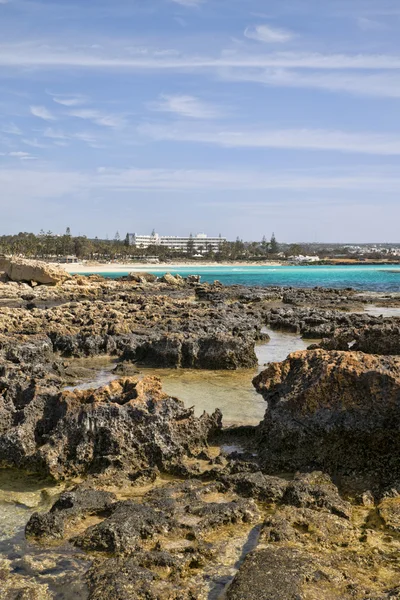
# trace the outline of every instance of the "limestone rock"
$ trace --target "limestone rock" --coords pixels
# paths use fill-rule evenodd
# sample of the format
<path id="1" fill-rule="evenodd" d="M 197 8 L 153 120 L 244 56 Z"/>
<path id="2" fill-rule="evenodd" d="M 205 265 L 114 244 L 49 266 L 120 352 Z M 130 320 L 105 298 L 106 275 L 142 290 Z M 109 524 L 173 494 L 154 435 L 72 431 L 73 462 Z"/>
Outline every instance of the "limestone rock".
<path id="1" fill-rule="evenodd" d="M 376 474 L 376 481 L 390 481 L 398 477 L 400 466 L 398 458 L 400 447 L 398 432 L 400 425 L 400 358 L 370 355 L 353 352 L 328 352 L 321 350 L 294 352 L 284 362 L 272 364 L 252 381 L 257 390 L 268 403 L 268 409 L 259 428 L 259 450 L 261 461 L 266 468 L 277 472 L 315 469 L 346 474 L 367 472 Z"/>
<path id="2" fill-rule="evenodd" d="M 6 274 L 11 281 L 18 282 L 34 282 L 39 284 L 54 285 L 61 283 L 70 277 L 65 270 L 45 262 L 38 261 L 19 258 L 3 259 L 3 267 Z"/>

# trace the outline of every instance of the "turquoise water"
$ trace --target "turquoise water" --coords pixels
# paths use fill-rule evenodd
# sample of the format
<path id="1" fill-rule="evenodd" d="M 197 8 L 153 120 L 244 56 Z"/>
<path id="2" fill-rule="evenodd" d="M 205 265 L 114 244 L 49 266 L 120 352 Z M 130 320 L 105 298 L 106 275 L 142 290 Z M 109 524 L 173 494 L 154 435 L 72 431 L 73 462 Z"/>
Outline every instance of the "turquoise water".
<path id="1" fill-rule="evenodd" d="M 203 282 L 211 282 L 217 280 L 226 285 L 239 284 L 249 286 L 276 286 L 313 287 L 317 286 L 335 288 L 345 288 L 349 287 L 365 291 L 400 292 L 400 266 L 372 266 L 368 265 L 354 266 L 245 266 L 221 266 L 199 267 L 193 266 L 169 270 L 174 274 L 178 273 L 183 276 L 191 274 L 200 274 Z M 113 273 L 99 273 L 106 277 L 115 278 L 129 274 L 121 271 Z M 157 275 L 163 275 L 167 270 L 163 268 L 152 267 L 151 272 Z M 139 267 L 132 266 L 132 272 Z"/>

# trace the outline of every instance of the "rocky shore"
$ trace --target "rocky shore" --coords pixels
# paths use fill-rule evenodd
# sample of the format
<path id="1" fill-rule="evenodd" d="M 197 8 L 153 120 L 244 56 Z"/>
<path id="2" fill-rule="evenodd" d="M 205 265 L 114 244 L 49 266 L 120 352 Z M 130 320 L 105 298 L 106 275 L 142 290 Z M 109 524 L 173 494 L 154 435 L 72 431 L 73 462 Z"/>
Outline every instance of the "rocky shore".
<path id="1" fill-rule="evenodd" d="M 139 273 L 120 280 L 62 275 L 42 264 L 19 260 L 1 265 L 4 273 L 0 282 L 0 462 L 4 479 L 0 478 L 0 503 L 24 506 L 23 527 L 0 540 L 0 597 L 9 600 L 317 600 L 387 600 L 400 598 L 400 317 L 369 316 L 367 306 L 400 307 L 400 295 L 361 295 L 352 290 L 223 287 L 220 283 L 202 284 L 198 278 L 156 277 Z M 213 370 L 252 369 L 257 363 L 255 344 L 269 341 L 265 328 L 299 334 L 310 341 L 310 350 L 293 353 L 282 363 L 270 363 L 252 382 L 265 401 L 265 417 L 257 427 L 224 428 L 221 411 L 198 417 L 179 400 L 164 392 L 161 379 L 139 374 L 140 366 Z M 101 357 L 113 357 L 115 380 L 97 389 L 77 390 L 76 384 L 94 377 L 88 362 Z M 27 492 L 15 491 L 16 472 L 26 477 Z M 37 492 L 28 492 L 28 482 L 37 477 Z"/>

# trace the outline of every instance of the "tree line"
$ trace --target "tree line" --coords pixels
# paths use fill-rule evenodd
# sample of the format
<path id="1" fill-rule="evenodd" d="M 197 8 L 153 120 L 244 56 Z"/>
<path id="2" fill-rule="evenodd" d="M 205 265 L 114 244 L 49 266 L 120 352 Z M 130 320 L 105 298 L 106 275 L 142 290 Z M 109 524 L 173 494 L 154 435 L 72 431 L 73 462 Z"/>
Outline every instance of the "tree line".
<path id="1" fill-rule="evenodd" d="M 73 236 L 69 227 L 62 236 L 51 232 L 41 230 L 39 234 L 21 232 L 16 235 L 6 235 L 0 236 L 0 254 L 11 255 L 18 255 L 38 259 L 55 260 L 73 256 L 81 260 L 122 260 L 152 257 L 157 257 L 164 260 L 191 257 L 199 252 L 189 241 L 185 252 L 181 252 L 157 245 L 150 246 L 146 249 L 130 246 L 128 233 L 123 240 L 117 231 L 113 239 L 89 238 L 85 236 Z M 269 241 L 264 236 L 260 242 L 245 242 L 239 238 L 232 242 L 222 241 L 217 251 L 206 243 L 200 250 L 202 255 L 205 259 L 218 261 L 229 260 L 260 260 L 276 256 L 280 250 L 280 246 L 273 233 Z"/>

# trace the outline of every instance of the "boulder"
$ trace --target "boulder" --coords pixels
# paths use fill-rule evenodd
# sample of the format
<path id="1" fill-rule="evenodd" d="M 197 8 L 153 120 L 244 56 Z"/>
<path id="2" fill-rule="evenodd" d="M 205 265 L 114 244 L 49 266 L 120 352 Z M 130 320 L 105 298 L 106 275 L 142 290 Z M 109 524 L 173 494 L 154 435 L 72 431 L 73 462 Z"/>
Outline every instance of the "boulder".
<path id="1" fill-rule="evenodd" d="M 160 278 L 160 282 L 165 283 L 171 286 L 181 286 L 185 284 L 184 280 L 179 276 L 174 276 L 170 273 L 166 273 L 165 275 Z"/>
<path id="2" fill-rule="evenodd" d="M 128 276 L 128 281 L 136 282 L 137 283 L 153 283 L 157 281 L 157 276 L 153 274 L 144 272 L 131 272 Z"/>
<path id="3" fill-rule="evenodd" d="M 25 282 L 49 285 L 55 285 L 61 283 L 70 277 L 65 270 L 56 266 L 44 262 L 19 258 L 11 258 L 9 259 L 2 259 L 0 266 L 3 269 L 10 280 L 16 282 Z"/>
<path id="4" fill-rule="evenodd" d="M 400 472 L 400 441 L 398 433 L 400 425 L 400 357 L 377 356 L 354 352 L 312 350 L 293 353 L 283 363 L 273 363 L 252 381 L 256 388 L 268 403 L 268 409 L 258 431 L 258 449 L 262 465 L 270 471 L 277 472 L 313 469 L 350 475 L 355 472 L 375 474 L 375 482 L 390 482 L 397 478 Z"/>

